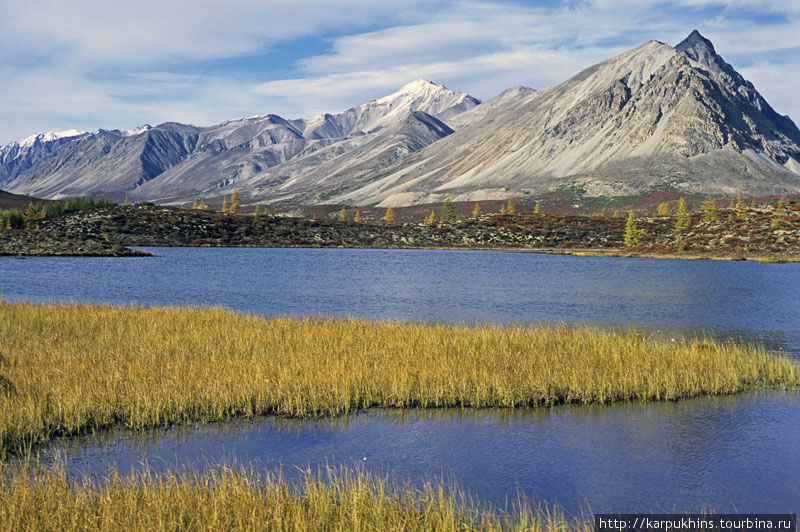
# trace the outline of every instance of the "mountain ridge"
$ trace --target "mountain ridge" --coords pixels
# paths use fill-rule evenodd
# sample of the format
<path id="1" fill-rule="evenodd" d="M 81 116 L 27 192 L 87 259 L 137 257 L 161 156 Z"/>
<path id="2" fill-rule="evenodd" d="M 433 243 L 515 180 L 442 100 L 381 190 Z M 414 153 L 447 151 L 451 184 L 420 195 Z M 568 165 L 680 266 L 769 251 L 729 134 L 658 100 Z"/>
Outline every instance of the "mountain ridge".
<path id="1" fill-rule="evenodd" d="M 26 148 L 0 149 L 0 186 L 10 191 L 51 198 L 83 194 L 178 203 L 227 195 L 236 186 L 245 202 L 294 202 L 394 206 L 437 202 L 447 198 L 464 201 L 534 195 L 564 188 L 577 188 L 587 195 L 608 196 L 630 195 L 661 187 L 693 193 L 760 195 L 800 191 L 800 131 L 788 116 L 779 115 L 751 84 L 719 55 L 711 42 L 696 30 L 674 47 L 654 39 L 580 72 L 561 83 L 538 91 L 522 86 L 512 88 L 483 103 L 470 96 L 418 78 L 391 94 L 338 113 L 291 120 L 274 115 L 237 119 L 206 127 L 171 123 L 142 127 L 136 135 L 110 130 L 37 142 Z"/>
<path id="2" fill-rule="evenodd" d="M 153 126 L 145 125 L 130 131 L 106 130 L 55 139 L 39 135 L 40 142 L 24 146 L 14 143 L 0 149 L 0 184 L 6 188 L 42 197 L 55 198 L 83 194 L 119 199 L 128 195 L 136 199 L 175 201 L 192 195 L 213 196 L 219 189 L 272 167 L 283 164 L 307 151 L 338 143 L 340 149 L 355 148 L 367 140 L 357 138 L 378 133 L 405 119 L 407 112 L 431 112 L 433 117 L 454 116 L 480 103 L 475 98 L 420 79 L 406 85 L 394 93 L 336 114 L 325 114 L 309 119 L 288 119 L 272 114 L 236 119 L 206 127 L 169 122 Z M 166 181 L 175 188 L 169 191 L 154 182 Z M 419 150 L 425 143 L 410 141 L 408 146 Z M 12 160 L 23 160 L 11 165 Z"/>
<path id="3" fill-rule="evenodd" d="M 709 63 L 699 64 L 683 52 L 657 41 L 649 41 L 632 50 L 588 68 L 560 84 L 538 91 L 510 110 L 496 114 L 486 124 L 471 125 L 413 155 L 371 185 L 371 189 L 332 198 L 339 203 L 367 203 L 391 206 L 452 200 L 496 199 L 516 195 L 536 194 L 572 186 L 590 195 L 610 196 L 638 194 L 654 187 L 665 186 L 693 192 L 733 195 L 792 192 L 800 190 L 797 162 L 800 155 L 796 128 L 789 118 L 778 115 L 743 77 L 725 72 L 722 58 L 713 58 L 720 71 L 708 72 Z M 697 50 L 699 33 L 683 43 L 686 50 Z"/>

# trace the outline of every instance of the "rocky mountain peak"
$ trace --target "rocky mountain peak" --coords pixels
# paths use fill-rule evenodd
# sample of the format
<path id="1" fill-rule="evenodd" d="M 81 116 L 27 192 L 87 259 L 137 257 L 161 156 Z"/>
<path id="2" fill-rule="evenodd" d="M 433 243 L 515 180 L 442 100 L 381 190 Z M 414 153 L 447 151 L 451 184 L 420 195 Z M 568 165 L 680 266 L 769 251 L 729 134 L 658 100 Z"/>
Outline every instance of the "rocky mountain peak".
<path id="1" fill-rule="evenodd" d="M 675 47 L 675 50 L 683 54 L 692 61 L 700 65 L 702 68 L 726 75 L 729 79 L 741 84 L 744 81 L 738 73 L 716 53 L 713 43 L 702 35 L 697 30 L 693 30 L 690 35 Z"/>
<path id="2" fill-rule="evenodd" d="M 397 103 L 408 106 L 415 110 L 421 110 L 430 114 L 435 114 L 443 110 L 436 107 L 446 107 L 459 102 L 469 101 L 473 105 L 477 105 L 480 101 L 467 94 L 449 89 L 443 85 L 438 84 L 419 78 L 403 86 L 395 92 L 375 101 L 376 104 Z"/>
<path id="3" fill-rule="evenodd" d="M 86 134 L 85 133 L 74 129 L 70 129 L 59 132 L 38 133 L 17 141 L 16 144 L 21 147 L 30 147 L 37 143 L 42 143 L 51 142 L 58 139 L 75 137 Z"/>
<path id="4" fill-rule="evenodd" d="M 658 187 L 713 194 L 767 194 L 800 191 L 800 131 L 788 117 L 778 115 L 748 81 L 718 55 L 713 44 L 696 30 L 675 47 L 654 40 L 588 68 L 565 81 L 537 92 L 525 87 L 510 88 L 483 104 L 469 95 L 423 79 L 411 81 L 393 93 L 338 113 L 288 121 L 274 115 L 231 121 L 207 128 L 165 123 L 134 136 L 93 135 L 38 144 L 20 156 L 20 149 L 0 149 L 0 186 L 13 192 L 52 197 L 89 194 L 121 199 L 127 191 L 135 198 L 174 203 L 200 197 L 218 197 L 236 185 L 248 200 L 396 205 L 454 200 L 498 199 L 574 187 L 592 196 L 634 195 Z"/>
<path id="5" fill-rule="evenodd" d="M 396 93 L 411 94 L 416 94 L 436 92 L 447 91 L 448 89 L 442 85 L 420 78 L 408 83 L 400 88 Z"/>
<path id="6" fill-rule="evenodd" d="M 696 61 L 701 54 L 712 55 L 716 56 L 716 53 L 712 42 L 703 36 L 699 31 L 695 29 L 690 33 L 691 34 L 675 47 L 678 51 L 688 55 Z"/>

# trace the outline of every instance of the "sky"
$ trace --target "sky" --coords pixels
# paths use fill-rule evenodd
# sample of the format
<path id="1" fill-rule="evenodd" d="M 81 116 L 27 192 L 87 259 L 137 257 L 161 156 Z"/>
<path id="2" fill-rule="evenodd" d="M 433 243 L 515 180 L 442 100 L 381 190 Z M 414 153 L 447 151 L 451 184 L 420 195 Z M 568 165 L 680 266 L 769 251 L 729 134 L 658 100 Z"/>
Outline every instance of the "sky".
<path id="1" fill-rule="evenodd" d="M 485 100 L 510 87 L 520 85 L 541 89 L 562 81 L 588 67 L 652 39 L 675 45 L 696 28 L 714 43 L 718 53 L 754 84 L 775 110 L 800 122 L 800 5 L 797 0 L 637 0 L 514 1 L 508 0 L 395 0 L 391 2 L 368 0 L 241 0 L 125 0 L 0 0 L 0 146 L 41 131 L 124 129 L 170 121 L 208 125 L 235 118 L 274 113 L 287 118 L 308 118 L 322 112 L 337 112 L 388 94 L 420 77 Z"/>

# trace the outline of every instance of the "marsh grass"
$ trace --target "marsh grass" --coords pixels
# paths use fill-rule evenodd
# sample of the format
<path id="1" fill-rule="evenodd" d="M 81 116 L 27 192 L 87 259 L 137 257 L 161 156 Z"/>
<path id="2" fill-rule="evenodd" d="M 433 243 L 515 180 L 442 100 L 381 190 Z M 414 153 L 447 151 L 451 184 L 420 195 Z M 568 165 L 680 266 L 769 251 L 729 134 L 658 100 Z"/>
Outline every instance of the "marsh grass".
<path id="1" fill-rule="evenodd" d="M 441 479 L 428 481 L 418 488 L 359 470 L 325 470 L 314 473 L 307 471 L 299 483 L 292 483 L 279 475 L 239 469 L 220 468 L 204 473 L 188 472 L 159 475 L 149 470 L 124 478 L 113 472 L 100 484 L 85 479 L 76 481 L 69 478 L 63 470 L 35 470 L 22 468 L 9 473 L 0 466 L 0 474 L 8 480 L 0 483 L 0 532 L 24 530 L 95 531 L 160 531 L 164 530 L 207 531 L 301 530 L 326 531 L 396 530 L 411 531 L 518 530 L 564 531 L 569 530 L 588 532 L 591 528 L 588 522 L 565 518 L 563 512 L 535 506 L 522 497 L 507 508 L 498 509 L 482 503 Z"/>
<path id="2" fill-rule="evenodd" d="M 791 359 L 769 355 L 764 349 L 703 341 L 661 344 L 635 333 L 617 333 L 561 327 L 467 326 L 340 319 L 265 318 L 239 314 L 219 308 L 128 307 L 10 303 L 0 301 L 0 373 L 7 383 L 0 394 L 0 454 L 23 451 L 54 436 L 79 434 L 120 424 L 133 430 L 194 420 L 217 420 L 235 416 L 274 414 L 296 417 L 335 415 L 370 407 L 514 407 L 677 399 L 706 394 L 724 394 L 762 387 L 800 388 L 800 369 Z"/>

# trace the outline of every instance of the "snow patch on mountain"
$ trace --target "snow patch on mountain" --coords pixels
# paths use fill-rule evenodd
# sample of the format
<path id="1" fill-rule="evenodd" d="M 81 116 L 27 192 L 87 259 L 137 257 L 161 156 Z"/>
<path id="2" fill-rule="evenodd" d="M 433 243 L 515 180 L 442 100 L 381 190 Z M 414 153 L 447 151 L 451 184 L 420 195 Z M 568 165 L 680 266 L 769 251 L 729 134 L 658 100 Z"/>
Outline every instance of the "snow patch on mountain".
<path id="1" fill-rule="evenodd" d="M 122 136 L 127 137 L 135 136 L 143 133 L 148 131 L 153 128 L 149 124 L 145 124 L 140 127 L 128 130 L 122 132 Z"/>
<path id="2" fill-rule="evenodd" d="M 305 138 L 324 137 L 336 135 L 349 136 L 377 131 L 405 118 L 409 111 L 421 111 L 445 122 L 449 119 L 480 104 L 479 100 L 467 94 L 451 90 L 443 86 L 420 78 L 405 85 L 395 92 L 389 95 L 334 115 L 328 114 L 316 116 L 308 121 L 304 133 Z"/>
<path id="3" fill-rule="evenodd" d="M 51 132 L 35 134 L 15 142 L 10 143 L 25 148 L 30 147 L 38 143 L 50 142 L 58 139 L 74 137 L 82 135 L 86 133 L 74 129 L 71 129 L 59 132 Z"/>

